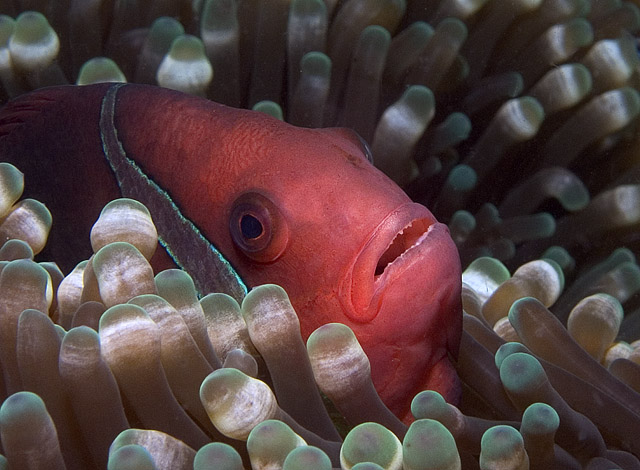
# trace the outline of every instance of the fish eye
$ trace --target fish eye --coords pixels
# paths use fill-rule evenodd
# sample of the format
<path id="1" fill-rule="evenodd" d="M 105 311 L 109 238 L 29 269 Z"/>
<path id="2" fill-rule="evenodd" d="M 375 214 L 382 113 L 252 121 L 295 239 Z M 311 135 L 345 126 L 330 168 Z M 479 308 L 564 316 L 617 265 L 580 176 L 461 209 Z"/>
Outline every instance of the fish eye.
<path id="1" fill-rule="evenodd" d="M 263 194 L 256 192 L 246 192 L 239 197 L 233 202 L 229 224 L 231 237 L 235 245 L 248 257 L 252 260 L 265 263 L 275 261 L 284 251 L 288 242 L 288 227 L 285 219 L 275 203 Z"/>
<path id="2" fill-rule="evenodd" d="M 264 232 L 264 228 L 262 224 L 258 218 L 251 214 L 242 214 L 240 221 L 240 227 L 242 234 L 245 239 L 255 239 L 260 237 Z"/>

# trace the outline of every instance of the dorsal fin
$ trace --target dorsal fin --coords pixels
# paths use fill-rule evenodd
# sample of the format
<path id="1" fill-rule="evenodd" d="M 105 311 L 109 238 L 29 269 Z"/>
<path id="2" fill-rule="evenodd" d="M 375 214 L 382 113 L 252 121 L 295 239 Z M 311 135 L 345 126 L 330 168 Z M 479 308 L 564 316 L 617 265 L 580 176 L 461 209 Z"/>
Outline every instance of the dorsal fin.
<path id="1" fill-rule="evenodd" d="M 113 85 L 108 82 L 103 84 L 80 87 L 74 85 L 47 87 L 39 89 L 12 99 L 0 108 L 0 138 L 10 134 L 18 127 L 39 118 L 49 110 L 56 108 L 60 109 L 68 105 L 73 109 L 78 107 L 79 103 L 70 98 L 79 97 L 88 104 L 105 93 L 106 89 Z M 82 92 L 78 93 L 79 88 Z"/>
<path id="2" fill-rule="evenodd" d="M 46 107 L 56 103 L 56 99 L 51 92 L 53 90 L 43 89 L 27 95 L 23 95 L 7 103 L 0 111 L 0 138 L 10 134 L 15 128 L 20 127 L 37 115 L 41 113 Z"/>
<path id="3" fill-rule="evenodd" d="M 43 88 L 16 98 L 0 109 L 0 160 L 14 165 L 25 174 L 25 189 L 23 197 L 31 197 L 44 203 L 53 215 L 54 219 L 48 242 L 41 258 L 56 260 L 65 272 L 71 269 L 79 259 L 87 258 L 91 253 L 89 238 L 90 227 L 96 219 L 102 206 L 120 194 L 102 154 L 98 125 L 101 100 L 109 84 L 82 87 L 68 86 Z"/>

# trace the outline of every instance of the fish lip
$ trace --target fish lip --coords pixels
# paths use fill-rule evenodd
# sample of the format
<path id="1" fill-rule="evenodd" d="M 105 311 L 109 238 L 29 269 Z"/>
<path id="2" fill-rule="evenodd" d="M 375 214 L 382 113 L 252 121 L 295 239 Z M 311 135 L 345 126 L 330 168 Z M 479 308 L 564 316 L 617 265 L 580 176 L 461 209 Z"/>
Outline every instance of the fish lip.
<path id="1" fill-rule="evenodd" d="M 378 315 L 385 289 L 418 262 L 424 262 L 427 254 L 442 239 L 449 236 L 446 225 L 439 223 L 427 208 L 417 203 L 406 203 L 387 214 L 368 236 L 359 251 L 350 264 L 341 286 L 341 296 L 345 312 L 353 321 L 362 323 L 371 321 Z M 410 244 L 399 256 L 389 255 L 393 260 L 386 266 L 381 274 L 375 272 L 381 270 L 380 261 L 395 240 L 411 227 Z M 437 256 L 436 252 L 427 256 Z"/>

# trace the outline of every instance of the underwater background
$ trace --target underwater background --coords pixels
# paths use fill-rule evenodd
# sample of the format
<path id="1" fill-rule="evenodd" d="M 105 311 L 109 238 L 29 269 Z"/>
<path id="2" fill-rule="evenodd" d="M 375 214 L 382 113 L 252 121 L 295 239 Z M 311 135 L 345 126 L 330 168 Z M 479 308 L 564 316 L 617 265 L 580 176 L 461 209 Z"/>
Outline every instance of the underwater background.
<path id="1" fill-rule="evenodd" d="M 206 367 L 193 375 L 201 380 L 184 394 L 155 381 L 118 383 L 100 414 L 78 421 L 98 391 L 75 385 L 59 369 L 58 377 L 37 381 L 38 360 L 30 373 L 15 365 L 17 375 L 32 376 L 32 385 L 7 383 L 6 355 L 19 356 L 15 333 L 1 335 L 5 404 L 0 412 L 0 438 L 11 469 L 11 453 L 24 456 L 60 442 L 56 456 L 27 468 L 121 468 L 242 468 L 210 463 L 219 458 L 254 468 L 281 468 L 291 449 L 301 447 L 299 462 L 315 458 L 314 468 L 379 468 L 363 463 L 370 460 L 383 468 L 535 468 L 561 468 L 638 468 L 640 417 L 640 356 L 634 342 L 640 338 L 640 241 L 639 78 L 637 36 L 640 26 L 640 9 L 636 3 L 610 0 L 350 0 L 38 1 L 0 0 L 0 103 L 43 86 L 118 81 L 161 85 L 232 106 L 261 110 L 300 127 L 352 127 L 369 143 L 375 164 L 448 226 L 460 253 L 463 270 L 464 333 L 457 367 L 465 387 L 459 410 L 429 394 L 417 397 L 412 428 L 379 415 L 384 427 L 354 428 L 341 447 L 337 437 L 302 437 L 324 453 L 302 447 L 293 432 L 319 434 L 314 424 L 284 429 L 267 418 L 281 417 L 270 397 L 263 399 L 270 411 L 236 434 L 211 425 L 195 398 Z M 49 280 L 31 263 L 10 261 L 0 277 L 0 323 L 10 309 L 38 309 L 69 330 L 84 294 L 67 261 L 47 257 L 46 234 L 22 234 L 9 216 L 24 206 L 45 227 L 52 224 L 34 202 L 20 203 L 16 172 L 3 167 L 7 195 L 0 230 L 4 239 L 28 238 L 32 254 L 7 246 L 3 259 L 34 258 L 58 263 L 62 270 L 45 264 Z M 151 384 L 166 391 L 151 402 L 181 415 L 179 425 L 170 419 L 156 428 L 145 424 L 145 402 L 133 390 L 149 396 Z M 99 353 L 102 336 L 83 330 L 75 337 L 60 339 L 52 368 L 74 341 Z M 35 424 L 52 418 L 57 430 L 35 432 L 22 427 L 27 418 L 11 421 L 15 408 L 29 411 Z M 344 407 L 327 402 L 342 439 L 353 426 Z M 60 329 L 32 312 L 30 321 L 47 331 L 54 351 Z M 237 385 L 246 381 L 268 397 L 270 392 L 246 378 L 222 374 L 214 379 Z M 242 348 L 268 370 L 249 338 L 245 325 Z M 115 365 L 97 355 L 95 368 L 105 375 Z M 223 446 L 202 447 L 202 433 L 209 440 L 231 444 L 236 453 Z M 61 387 L 53 397 L 39 391 L 57 380 Z M 36 395 L 11 394 L 15 387 L 42 395 L 48 414 Z M 28 283 L 39 299 L 34 305 L 24 300 Z M 188 302 L 199 305 L 207 319 L 207 301 L 194 296 Z M 314 383 L 300 385 L 300 393 L 316 394 Z M 92 320 L 75 324 L 95 324 L 98 306 L 90 304 Z M 47 181 L 24 181 L 26 198 L 31 185 L 47 185 Z M 153 436 L 124 428 L 160 429 Z M 230 420 L 243 421 L 246 410 L 238 408 Z M 282 294 L 265 289 L 255 295 L 277 296 Z M 215 350 L 226 364 L 228 350 Z M 49 281 L 57 288 L 57 299 L 53 301 Z M 110 454 L 108 445 L 120 434 Z M 127 467 L 127 458 L 140 463 Z"/>

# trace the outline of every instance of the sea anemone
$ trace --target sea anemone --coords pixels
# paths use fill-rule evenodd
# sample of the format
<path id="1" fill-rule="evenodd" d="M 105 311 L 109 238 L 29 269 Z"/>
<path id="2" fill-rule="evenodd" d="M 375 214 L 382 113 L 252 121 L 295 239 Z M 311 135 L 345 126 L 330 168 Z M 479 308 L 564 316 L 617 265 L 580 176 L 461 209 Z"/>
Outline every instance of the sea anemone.
<path id="1" fill-rule="evenodd" d="M 0 274 L 3 390 L 4 403 L 0 409 L 0 436 L 9 468 L 144 468 L 171 469 L 242 468 L 297 468 L 312 463 L 329 468 L 449 468 L 544 468 L 552 464 L 567 468 L 580 468 L 602 462 L 638 469 L 640 449 L 634 437 L 640 429 L 640 395 L 624 384 L 625 376 L 639 381 L 634 369 L 617 379 L 571 338 L 569 332 L 544 305 L 552 304 L 562 290 L 562 271 L 553 260 L 536 260 L 522 266 L 512 277 L 496 258 L 478 258 L 464 273 L 465 332 L 457 367 L 466 388 L 460 408 L 446 402 L 436 391 L 424 391 L 414 398 L 411 409 L 415 421 L 408 427 L 385 408 L 372 385 L 369 363 L 351 330 L 343 324 L 328 324 L 315 331 L 304 346 L 297 316 L 283 288 L 270 284 L 253 288 L 240 305 L 227 294 L 211 294 L 199 299 L 189 274 L 173 268 L 154 275 L 149 262 L 158 238 L 146 208 L 134 200 L 118 199 L 105 206 L 91 233 L 95 254 L 64 278 L 55 265 L 33 262 L 33 233 L 39 233 L 40 223 L 0 226 L 12 245 L 20 235 L 29 249 L 16 259 L 3 261 Z M 597 294 L 580 301 L 570 316 L 572 325 L 605 302 L 614 318 L 612 327 L 589 335 L 610 346 L 619 323 L 619 301 L 609 294 Z M 7 182 L 7 213 L 18 207 L 23 177 L 13 166 L 0 166 L 0 180 Z M 520 342 L 506 342 L 489 327 L 500 314 L 508 315 L 509 328 L 495 330 Z M 51 220 L 48 213 L 34 202 L 33 219 Z"/>
<path id="2" fill-rule="evenodd" d="M 463 295 L 465 318 L 463 342 L 457 368 L 466 388 L 459 410 L 449 410 L 468 424 L 463 438 L 447 419 L 418 414 L 412 436 L 425 436 L 404 442 L 403 452 L 431 439 L 451 449 L 449 435 L 429 420 L 436 419 L 454 436 L 462 468 L 490 468 L 502 449 L 512 456 L 526 449 L 530 467 L 545 468 L 551 458 L 567 469 L 609 460 L 622 468 L 637 468 L 637 463 L 616 448 L 639 454 L 634 438 L 638 430 L 636 351 L 624 342 L 638 339 L 640 270 L 637 264 L 640 196 L 636 125 L 640 104 L 635 36 L 640 26 L 639 8 L 631 2 L 575 0 L 502 1 L 296 0 L 289 2 L 206 0 L 202 2 L 71 2 L 63 8 L 53 2 L 3 2 L 0 19 L 0 78 L 4 100 L 40 86 L 108 79 L 164 84 L 232 105 L 265 109 L 299 126 L 352 126 L 371 144 L 374 162 L 449 225 L 465 267 Z M 129 245 L 107 246 L 96 266 L 82 264 L 65 278 L 51 266 L 18 261 L 6 267 L 3 302 L 17 302 L 2 318 L 0 351 L 7 394 L 5 418 L 24 408 L 46 424 L 38 399 L 19 390 L 37 391 L 55 421 L 62 454 L 73 451 L 76 433 L 55 420 L 77 401 L 50 408 L 45 393 L 20 384 L 21 367 L 12 346 L 20 335 L 4 324 L 47 331 L 49 347 L 56 347 L 53 332 L 62 333 L 34 311 L 47 312 L 64 327 L 104 323 L 117 329 L 133 320 L 148 344 L 159 343 L 153 325 L 160 321 L 189 334 L 201 359 L 200 379 L 216 353 L 245 373 L 242 379 L 227 378 L 231 385 L 251 381 L 252 371 L 278 370 L 277 358 L 266 361 L 271 353 L 247 347 L 249 333 L 231 333 L 226 343 L 212 337 L 213 326 L 204 298 L 200 303 L 205 320 L 185 314 L 186 331 L 175 315 L 150 320 L 147 308 L 167 311 L 166 303 L 193 312 L 193 299 L 167 299 L 150 280 L 143 249 L 128 239 Z M 158 448 L 175 449 L 175 455 L 191 455 L 175 435 L 197 447 L 210 422 L 173 407 L 185 424 L 180 431 L 155 426 L 156 434 L 130 434 L 112 453 L 112 469 L 133 459 L 160 468 Z M 95 374 L 104 374 L 104 403 L 119 410 L 135 409 L 136 393 L 122 389 L 123 405 L 105 353 L 100 355 L 103 338 L 83 327 L 67 332 L 62 343 L 89 345 Z M 20 238 L 28 243 L 7 242 L 2 249 L 4 259 L 28 259 L 44 247 L 42 236 L 51 222 L 42 207 L 23 203 L 40 230 L 20 235 L 3 222 L 3 239 Z M 139 289 L 137 284 L 113 286 L 99 277 L 109 272 L 108 259 L 119 254 L 140 261 L 134 275 L 147 286 L 140 304 L 121 307 L 120 289 Z M 525 417 L 538 400 L 550 404 L 562 419 L 554 437 L 532 438 Z M 107 438 L 82 431 L 85 441 L 97 443 L 91 458 L 105 468 Z M 372 406 L 362 412 L 402 437 L 402 428 Z M 505 341 L 527 345 L 497 362 L 494 356 Z M 218 458 L 237 459 L 227 446 L 201 447 Z M 171 367 L 160 359 L 151 366 L 171 386 Z M 353 407 L 340 407 L 341 392 L 329 387 L 325 393 L 346 417 Z M 540 390 L 524 399 L 511 384 L 521 385 L 536 382 Z M 77 404 L 93 414 L 78 380 L 65 391 L 78 390 Z M 539 418 L 553 435 L 553 412 L 543 407 Z M 176 405 L 187 412 L 193 405 L 193 388 Z M 66 459 L 67 467 L 87 468 L 85 456 Z M 17 288 L 39 292 L 27 305 Z M 201 70 L 197 75 L 181 73 L 181 67 Z M 133 423 L 144 427 L 142 408 Z M 323 418 L 325 432 L 332 432 L 332 422 Z M 323 451 L 335 460 L 335 445 Z M 8 209 L 15 208 L 16 196 L 10 195 Z M 207 63 L 214 72 L 207 83 Z"/>

